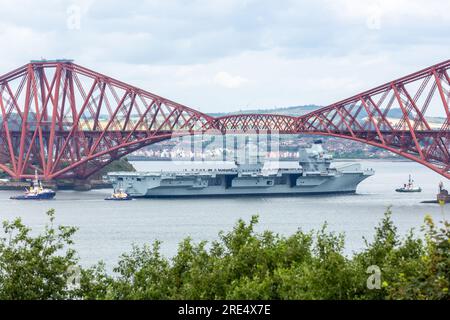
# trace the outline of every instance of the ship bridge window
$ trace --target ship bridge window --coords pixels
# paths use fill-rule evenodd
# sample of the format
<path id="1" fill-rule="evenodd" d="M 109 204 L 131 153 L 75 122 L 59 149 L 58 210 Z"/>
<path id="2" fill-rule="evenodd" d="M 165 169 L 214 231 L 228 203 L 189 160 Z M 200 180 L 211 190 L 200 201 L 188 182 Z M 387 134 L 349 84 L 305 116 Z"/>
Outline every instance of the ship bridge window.
<path id="1" fill-rule="evenodd" d="M 272 185 L 272 181 L 270 179 L 268 182 L 267 180 L 267 185 Z"/>
<path id="2" fill-rule="evenodd" d="M 139 182 L 143 180 L 140 178 L 135 179 Z"/>
<path id="3" fill-rule="evenodd" d="M 123 177 L 119 177 L 118 180 L 119 181 L 123 181 Z"/>

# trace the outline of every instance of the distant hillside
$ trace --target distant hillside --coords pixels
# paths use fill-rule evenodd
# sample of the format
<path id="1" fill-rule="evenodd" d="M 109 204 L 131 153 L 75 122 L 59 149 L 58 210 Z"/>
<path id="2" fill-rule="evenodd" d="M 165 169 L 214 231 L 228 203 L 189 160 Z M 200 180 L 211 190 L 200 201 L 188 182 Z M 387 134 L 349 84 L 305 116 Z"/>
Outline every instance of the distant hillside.
<path id="1" fill-rule="evenodd" d="M 293 106 L 281 108 L 264 109 L 260 109 L 240 110 L 228 113 L 210 113 L 208 114 L 214 117 L 217 117 L 236 114 L 267 114 L 267 113 L 284 115 L 295 116 L 300 116 L 316 110 L 321 108 L 322 106 L 315 105 L 311 104 L 312 105 L 297 106 Z M 403 117 L 403 114 L 400 108 L 392 108 L 389 112 L 389 118 L 395 119 L 399 119 Z M 440 124 L 444 123 L 445 118 L 441 117 L 426 117 L 429 122 Z M 366 110 L 361 110 L 358 115 L 358 119 L 362 119 L 368 116 Z M 409 117 L 412 121 L 414 119 L 414 115 L 410 113 Z"/>
<path id="2" fill-rule="evenodd" d="M 237 110 L 233 112 L 227 113 L 208 113 L 212 116 L 217 117 L 228 115 L 239 114 L 249 114 L 253 113 L 258 114 L 266 113 L 286 115 L 296 116 L 300 116 L 321 108 L 321 106 L 315 105 L 306 105 L 302 106 L 293 106 L 280 108 L 264 109 Z"/>

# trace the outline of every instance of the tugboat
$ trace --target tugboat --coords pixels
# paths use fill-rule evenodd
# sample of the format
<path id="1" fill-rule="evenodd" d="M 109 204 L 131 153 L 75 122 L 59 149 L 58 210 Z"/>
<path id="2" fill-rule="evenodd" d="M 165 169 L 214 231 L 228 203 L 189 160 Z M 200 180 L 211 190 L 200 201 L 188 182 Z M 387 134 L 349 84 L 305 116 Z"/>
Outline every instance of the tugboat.
<path id="1" fill-rule="evenodd" d="M 121 189 L 122 188 L 117 188 L 119 189 L 114 189 L 114 191 L 110 197 L 105 198 L 105 200 L 122 201 L 128 200 L 132 200 L 132 197 Z"/>
<path id="2" fill-rule="evenodd" d="M 444 187 L 442 180 L 439 184 L 439 192 L 437 195 L 437 202 L 440 203 L 450 203 L 450 197 L 449 193 Z"/>
<path id="3" fill-rule="evenodd" d="M 18 200 L 47 200 L 55 198 L 56 192 L 51 189 L 43 188 L 42 184 L 38 177 L 37 171 L 35 171 L 35 178 L 33 181 L 32 186 L 28 189 L 25 190 L 25 194 L 17 196 L 13 196 L 9 198 L 11 199 Z"/>
<path id="4" fill-rule="evenodd" d="M 394 191 L 399 192 L 407 193 L 416 192 L 420 192 L 423 190 L 419 187 L 415 187 L 414 184 L 414 179 L 413 181 L 410 174 L 409 177 L 408 183 L 404 184 L 403 187 L 399 188 L 398 188 Z"/>

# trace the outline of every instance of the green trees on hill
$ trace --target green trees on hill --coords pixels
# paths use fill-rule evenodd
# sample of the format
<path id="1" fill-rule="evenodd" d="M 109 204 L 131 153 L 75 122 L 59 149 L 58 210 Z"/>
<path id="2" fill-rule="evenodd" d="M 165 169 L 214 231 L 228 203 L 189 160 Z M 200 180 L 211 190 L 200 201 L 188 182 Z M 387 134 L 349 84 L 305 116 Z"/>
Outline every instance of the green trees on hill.
<path id="1" fill-rule="evenodd" d="M 217 241 L 208 244 L 204 242 L 194 243 L 189 237 L 179 244 L 178 253 L 171 260 L 161 255 L 159 242 L 142 246 L 133 246 L 131 251 L 122 255 L 112 274 L 108 274 L 102 262 L 88 269 L 79 267 L 75 252 L 70 248 L 75 228 L 53 225 L 54 212 L 48 212 L 50 222 L 41 235 L 31 236 L 30 231 L 19 219 L 2 224 L 5 236 L 0 239 L 0 299 L 238 299 L 449 299 L 450 271 L 450 240 L 449 225 L 446 221 L 440 228 L 428 217 L 424 220 L 424 240 L 414 237 L 412 231 L 404 237 L 399 236 L 389 209 L 376 229 L 374 238 L 366 243 L 366 249 L 349 257 L 344 256 L 344 235 L 327 231 L 326 224 L 321 230 L 314 232 L 299 231 L 287 237 L 268 231 L 259 233 L 254 230 L 258 220 L 256 216 L 247 223 L 239 219 L 232 231 L 220 233 Z"/>
<path id="2" fill-rule="evenodd" d="M 108 172 L 123 171 L 128 172 L 132 172 L 136 171 L 136 170 L 132 164 L 125 158 L 121 158 L 112 162 L 90 177 L 92 179 L 97 180 L 101 180 L 103 176 L 107 174 Z"/>

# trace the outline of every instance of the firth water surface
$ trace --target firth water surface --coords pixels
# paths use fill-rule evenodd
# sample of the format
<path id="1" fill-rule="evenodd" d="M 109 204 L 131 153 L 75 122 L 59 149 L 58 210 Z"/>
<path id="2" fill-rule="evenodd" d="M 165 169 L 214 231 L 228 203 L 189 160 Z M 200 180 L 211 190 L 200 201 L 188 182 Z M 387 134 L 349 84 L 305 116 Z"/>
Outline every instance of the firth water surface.
<path id="1" fill-rule="evenodd" d="M 435 220 L 442 220 L 442 211 L 438 204 L 422 204 L 421 201 L 435 199 L 439 181 L 443 181 L 450 188 L 449 181 L 427 168 L 412 162 L 382 161 L 359 161 L 363 166 L 375 169 L 375 175 L 361 182 L 355 195 L 242 197 L 228 198 L 148 199 L 138 199 L 122 202 L 112 202 L 103 200 L 112 190 L 97 190 L 86 192 L 58 191 L 55 199 L 50 201 L 19 201 L 9 200 L 10 196 L 20 192 L 10 191 L 0 191 L 0 220 L 22 217 L 23 221 L 37 232 L 42 229 L 46 221 L 45 211 L 51 208 L 56 209 L 56 223 L 80 227 L 75 237 L 77 251 L 84 266 L 89 266 L 102 259 L 107 265 L 108 269 L 114 265 L 121 253 L 130 251 L 132 244 L 150 243 L 157 239 L 162 241 L 162 253 L 170 257 L 176 253 L 178 243 L 188 235 L 194 240 L 215 240 L 220 230 L 229 231 L 240 217 L 248 222 L 252 215 L 260 215 L 257 230 L 271 230 L 278 233 L 288 235 L 300 228 L 306 231 L 320 228 L 326 220 L 329 230 L 346 233 L 346 253 L 350 254 L 364 247 L 363 236 L 369 239 L 373 236 L 374 227 L 379 222 L 388 206 L 392 205 L 393 219 L 402 234 L 414 227 L 419 234 L 425 214 L 431 214 Z M 408 174 L 412 174 L 417 186 L 422 186 L 423 193 L 401 194 L 393 190 L 408 181 Z M 172 163 L 156 162 L 133 162 L 138 170 L 157 170 L 170 167 Z"/>

